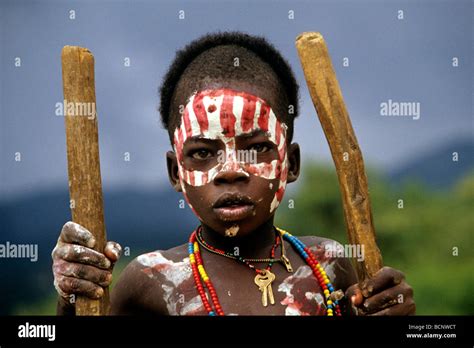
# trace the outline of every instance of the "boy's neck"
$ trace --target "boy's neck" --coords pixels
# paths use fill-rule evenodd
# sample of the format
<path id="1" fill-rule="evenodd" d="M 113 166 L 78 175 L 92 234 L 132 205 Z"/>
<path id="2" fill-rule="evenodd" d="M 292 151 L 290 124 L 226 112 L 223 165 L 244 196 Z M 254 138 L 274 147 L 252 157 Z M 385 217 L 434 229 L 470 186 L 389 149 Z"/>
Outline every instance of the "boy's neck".
<path id="1" fill-rule="evenodd" d="M 238 247 L 239 255 L 245 258 L 269 258 L 271 249 L 275 242 L 276 235 L 273 226 L 273 216 L 272 218 L 247 235 L 245 236 L 227 237 L 220 234 L 204 224 L 202 224 L 202 235 L 205 242 L 213 247 L 224 251 L 233 253 L 235 247 Z"/>

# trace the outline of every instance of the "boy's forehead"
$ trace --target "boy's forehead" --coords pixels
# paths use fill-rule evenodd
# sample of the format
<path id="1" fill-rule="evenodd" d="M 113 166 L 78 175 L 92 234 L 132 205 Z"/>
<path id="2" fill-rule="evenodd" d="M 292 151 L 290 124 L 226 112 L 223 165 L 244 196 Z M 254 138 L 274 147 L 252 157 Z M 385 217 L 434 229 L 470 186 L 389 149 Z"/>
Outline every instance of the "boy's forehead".
<path id="1" fill-rule="evenodd" d="M 190 86 L 178 86 L 177 94 L 178 110 L 190 102 L 193 96 L 203 91 L 218 90 L 230 90 L 258 98 L 262 100 L 274 110 L 278 110 L 282 103 L 282 99 L 279 95 L 279 87 L 277 83 L 269 83 L 265 85 L 239 80 L 230 79 L 219 81 L 211 79 L 205 79 L 199 86 L 198 88 Z M 275 111 L 276 116 L 280 119 L 279 113 Z"/>
<path id="2" fill-rule="evenodd" d="M 180 121 L 174 132 L 174 143 L 180 146 L 190 142 L 205 141 L 211 139 L 224 141 L 226 144 L 234 139 L 249 138 L 265 135 L 268 140 L 278 144 L 281 137 L 285 137 L 287 128 L 286 124 L 279 119 L 270 105 L 260 97 L 241 90 L 235 90 L 227 88 L 195 90 L 186 105 L 182 107 Z"/>
<path id="3" fill-rule="evenodd" d="M 259 128 L 258 128 L 249 132 L 236 134 L 229 138 L 239 138 L 244 139 L 251 138 L 259 136 L 264 136 L 269 137 L 271 136 L 270 131 L 266 131 Z M 207 137 L 205 134 L 201 133 L 190 137 L 185 141 L 193 143 L 198 142 L 205 140 L 215 140 L 215 139 Z"/>

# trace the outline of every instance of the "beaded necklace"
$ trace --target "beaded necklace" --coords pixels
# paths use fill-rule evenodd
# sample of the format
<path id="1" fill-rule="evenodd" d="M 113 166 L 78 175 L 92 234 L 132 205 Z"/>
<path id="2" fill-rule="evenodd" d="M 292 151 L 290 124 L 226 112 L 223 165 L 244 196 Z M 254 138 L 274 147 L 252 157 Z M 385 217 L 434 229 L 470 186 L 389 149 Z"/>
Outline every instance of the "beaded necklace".
<path id="1" fill-rule="evenodd" d="M 252 258 L 243 258 L 234 254 L 215 248 L 207 243 L 202 236 L 202 226 L 199 226 L 196 232 L 196 239 L 200 246 L 212 253 L 236 260 L 239 262 L 246 264 L 249 268 L 254 269 L 258 272 L 260 271 L 253 265 L 249 262 L 260 263 L 269 263 L 269 269 L 276 262 L 280 262 L 284 264 L 288 272 L 292 272 L 293 270 L 290 262 L 288 258 L 286 257 L 284 249 L 284 243 L 279 233 L 276 236 L 275 243 L 272 248 L 270 258 L 262 258 L 258 259 Z M 281 242 L 281 255 L 279 259 L 275 259 L 275 250 Z"/>
<path id="2" fill-rule="evenodd" d="M 217 294 L 213 285 L 203 266 L 197 235 L 201 228 L 201 225 L 197 230 L 193 231 L 189 239 L 188 246 L 189 257 L 193 275 L 197 289 L 208 315 L 213 316 L 217 315 L 221 316 L 225 315 L 219 302 Z M 311 268 L 324 294 L 326 301 L 326 316 L 341 316 L 340 308 L 337 300 L 332 300 L 330 294 L 334 292 L 334 288 L 329 279 L 325 271 L 316 259 L 312 252 L 297 238 L 286 231 L 276 227 L 281 237 L 281 243 L 285 239 L 292 245 Z M 204 286 L 208 289 L 212 304 L 209 301 Z M 226 252 L 215 252 L 224 256 Z M 273 255 L 276 247 L 272 248 Z"/>
<path id="3" fill-rule="evenodd" d="M 276 279 L 275 274 L 270 271 L 274 262 L 280 261 L 284 262 L 282 258 L 284 257 L 284 245 L 279 233 L 277 231 L 275 238 L 275 242 L 271 250 L 270 258 L 252 259 L 245 259 L 240 256 L 236 256 L 227 252 L 213 247 L 206 242 L 205 241 L 202 236 L 202 228 L 201 226 L 197 229 L 196 236 L 197 243 L 210 252 L 223 256 L 237 260 L 239 262 L 243 263 L 256 272 L 256 275 L 254 281 L 262 295 L 262 306 L 267 307 L 269 301 L 272 306 L 275 302 L 272 287 L 272 282 Z M 282 242 L 282 255 L 279 259 L 275 259 L 275 250 L 280 244 L 280 239 Z M 263 269 L 258 268 L 250 262 L 263 263 L 269 262 L 268 263 L 267 267 Z M 288 264 L 284 263 L 287 267 L 288 271 L 292 271 L 291 265 L 288 259 L 285 258 Z"/>

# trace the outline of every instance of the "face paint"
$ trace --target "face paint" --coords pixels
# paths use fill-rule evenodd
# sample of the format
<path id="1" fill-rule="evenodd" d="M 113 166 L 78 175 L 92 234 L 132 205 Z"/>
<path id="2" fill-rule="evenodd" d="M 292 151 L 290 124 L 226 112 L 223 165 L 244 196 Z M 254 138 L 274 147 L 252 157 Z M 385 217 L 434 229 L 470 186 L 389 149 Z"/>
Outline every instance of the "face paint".
<path id="1" fill-rule="evenodd" d="M 225 230 L 225 236 L 229 237 L 233 237 L 237 235 L 239 228 L 239 226 L 237 225 L 233 225 L 233 226 Z"/>
<path id="2" fill-rule="evenodd" d="M 281 201 L 286 187 L 288 167 L 288 163 L 286 143 L 286 134 L 287 126 L 279 121 L 270 106 L 262 99 L 250 94 L 227 89 L 197 91 L 191 97 L 183 112 L 180 125 L 174 132 L 174 149 L 177 155 L 179 177 L 185 198 L 189 205 L 184 183 L 193 186 L 202 186 L 212 182 L 219 173 L 227 171 L 235 171 L 248 176 L 252 174 L 270 180 L 279 178 L 279 186 L 271 203 L 270 212 L 274 211 Z M 189 170 L 183 166 L 183 146 L 189 137 L 197 137 L 206 139 L 221 140 L 225 146 L 225 160 L 219 162 L 207 171 Z M 269 140 L 277 146 L 278 152 L 278 158 L 270 162 L 250 163 L 238 159 L 234 137 L 250 133 L 257 130 L 261 130 L 269 135 Z"/>

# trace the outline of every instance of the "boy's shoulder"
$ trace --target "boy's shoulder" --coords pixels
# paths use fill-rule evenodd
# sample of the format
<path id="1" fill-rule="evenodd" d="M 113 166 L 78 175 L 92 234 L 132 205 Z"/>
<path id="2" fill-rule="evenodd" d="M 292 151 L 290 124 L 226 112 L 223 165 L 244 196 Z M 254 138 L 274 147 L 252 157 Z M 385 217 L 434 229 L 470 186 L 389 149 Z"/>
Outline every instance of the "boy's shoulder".
<path id="1" fill-rule="evenodd" d="M 187 244 L 183 244 L 166 250 L 157 250 L 141 254 L 131 261 L 127 266 L 122 273 L 124 277 L 136 278 L 143 278 L 158 279 L 160 274 L 167 276 L 171 276 L 170 272 L 181 272 L 186 275 L 190 271 L 189 262 L 189 258 Z"/>
<path id="2" fill-rule="evenodd" d="M 304 236 L 297 236 L 297 238 L 309 248 L 326 271 L 332 280 L 336 288 L 345 290 L 351 285 L 357 283 L 357 276 L 350 257 L 344 252 L 346 249 L 342 244 L 337 241 L 324 237 L 309 235 Z"/>
<path id="3" fill-rule="evenodd" d="M 322 250 L 329 251 L 335 249 L 337 249 L 343 247 L 343 245 L 337 241 L 332 239 L 327 238 L 313 235 L 305 235 L 303 236 L 296 236 L 297 238 L 313 251 L 318 250 Z"/>
<path id="4" fill-rule="evenodd" d="M 155 307 L 154 313 L 158 312 L 167 313 L 167 308 L 166 303 L 162 301 L 167 287 L 177 287 L 192 275 L 187 252 L 187 244 L 183 244 L 167 250 L 157 250 L 139 255 L 129 263 L 121 273 L 116 285 L 115 285 L 112 296 L 112 302 L 115 307 L 114 311 L 118 314 L 129 311 L 118 308 L 125 305 L 134 307 L 133 312 L 136 312 L 136 308 L 144 308 Z M 155 304 L 150 306 L 151 301 Z"/>
<path id="5" fill-rule="evenodd" d="M 181 262 L 189 257 L 188 251 L 188 247 L 187 242 L 186 244 L 182 244 L 172 248 L 164 250 L 157 250 L 150 252 L 145 253 L 140 255 L 132 261 L 135 262 L 142 267 L 149 267 L 153 265 L 160 264 L 172 264 Z"/>

